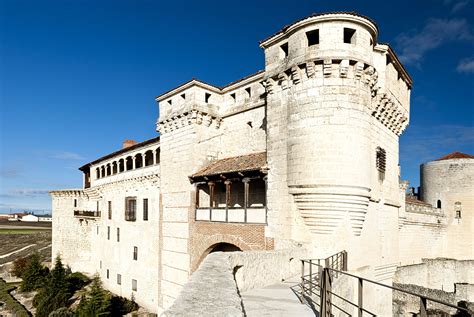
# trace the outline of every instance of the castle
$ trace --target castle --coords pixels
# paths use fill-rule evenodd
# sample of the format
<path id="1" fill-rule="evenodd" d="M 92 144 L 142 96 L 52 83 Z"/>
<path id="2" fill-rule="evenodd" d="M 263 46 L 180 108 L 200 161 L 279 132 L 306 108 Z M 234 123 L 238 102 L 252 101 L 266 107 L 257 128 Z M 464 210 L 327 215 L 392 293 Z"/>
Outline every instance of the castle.
<path id="1" fill-rule="evenodd" d="M 182 288 L 207 254 L 214 251 L 278 250 L 306 247 L 309 257 L 324 257 L 346 249 L 348 256 L 348 269 L 383 283 L 391 283 L 396 268 L 401 265 L 420 262 L 422 258 L 446 256 L 464 259 L 473 259 L 473 201 L 474 157 L 457 155 L 423 165 L 420 197 L 412 196 L 405 198 L 406 183 L 400 182 L 399 153 L 399 137 L 409 123 L 412 80 L 390 46 L 377 42 L 378 28 L 371 19 L 357 13 L 314 14 L 295 22 L 259 43 L 265 54 L 265 69 L 223 87 L 219 87 L 194 79 L 156 97 L 159 107 L 157 126 L 160 136 L 141 143 L 126 141 L 121 149 L 80 167 L 84 177 L 84 189 L 53 191 L 53 255 L 59 254 L 72 269 L 100 276 L 106 288 L 122 296 L 133 296 L 138 303 L 152 312 L 159 313 L 172 305 Z"/>

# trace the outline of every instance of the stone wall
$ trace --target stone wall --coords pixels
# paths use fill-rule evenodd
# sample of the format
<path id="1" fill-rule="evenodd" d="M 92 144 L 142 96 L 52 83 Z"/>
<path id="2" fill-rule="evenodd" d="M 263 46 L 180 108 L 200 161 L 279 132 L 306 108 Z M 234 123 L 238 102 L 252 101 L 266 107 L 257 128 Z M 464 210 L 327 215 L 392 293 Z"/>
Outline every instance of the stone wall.
<path id="1" fill-rule="evenodd" d="M 245 316 L 240 297 L 240 292 L 255 288 L 263 287 L 278 283 L 299 273 L 301 268 L 299 259 L 307 257 L 307 251 L 303 249 L 267 251 L 233 252 L 217 252 L 209 254 L 193 274 L 174 303 L 162 316 Z"/>
<path id="2" fill-rule="evenodd" d="M 437 289 L 450 292 L 454 292 L 456 282 L 457 283 L 463 283 L 474 284 L 474 260 L 460 260 L 437 258 L 439 259 L 423 259 L 423 263 L 398 267 L 394 277 L 394 282 L 402 284 L 412 284 L 432 289 Z"/>

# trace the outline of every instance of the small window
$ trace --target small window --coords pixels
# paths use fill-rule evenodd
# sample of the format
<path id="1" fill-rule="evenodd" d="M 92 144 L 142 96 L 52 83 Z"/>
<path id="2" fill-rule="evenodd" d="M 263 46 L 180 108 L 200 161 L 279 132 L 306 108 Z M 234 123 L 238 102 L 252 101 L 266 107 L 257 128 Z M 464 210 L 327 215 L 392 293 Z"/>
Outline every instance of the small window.
<path id="1" fill-rule="evenodd" d="M 236 95 L 237 94 L 234 93 L 230 94 L 230 95 L 233 100 L 233 102 L 236 102 Z"/>
<path id="2" fill-rule="evenodd" d="M 107 239 L 110 240 L 110 226 L 108 226 L 107 229 Z"/>
<path id="3" fill-rule="evenodd" d="M 108 218 L 109 220 L 112 219 L 112 202 L 110 201 L 108 201 Z"/>
<path id="4" fill-rule="evenodd" d="M 117 242 L 120 242 L 120 228 L 117 228 Z"/>
<path id="5" fill-rule="evenodd" d="M 319 44 L 319 29 L 315 30 L 314 30 L 306 32 L 307 42 L 308 42 L 308 46 L 311 46 Z"/>
<path id="6" fill-rule="evenodd" d="M 148 221 L 148 199 L 143 199 L 143 219 L 144 221 Z"/>
<path id="7" fill-rule="evenodd" d="M 376 167 L 379 173 L 379 180 L 382 181 L 383 181 L 385 177 L 386 165 L 386 152 L 383 148 L 379 147 L 377 147 L 376 152 Z"/>
<path id="8" fill-rule="evenodd" d="M 172 99 L 168 100 L 168 103 L 171 107 L 172 103 L 172 100 L 170 100 Z"/>
<path id="9" fill-rule="evenodd" d="M 455 218 L 460 219 L 461 219 L 462 214 L 461 213 L 461 202 L 457 201 L 456 203 L 455 201 Z"/>
<path id="10" fill-rule="evenodd" d="M 208 103 L 209 103 L 209 98 L 210 100 L 211 94 L 209 93 L 205 93 L 205 102 Z"/>
<path id="11" fill-rule="evenodd" d="M 96 226 L 97 235 L 99 235 L 99 226 Z"/>
<path id="12" fill-rule="evenodd" d="M 283 54 L 282 53 L 283 58 L 284 58 L 288 57 L 289 49 L 288 43 L 286 43 L 282 45 L 281 44 L 280 48 Z"/>
<path id="13" fill-rule="evenodd" d="M 126 197 L 125 202 L 126 209 L 125 210 L 125 220 L 128 221 L 136 221 L 136 197 Z"/>
<path id="14" fill-rule="evenodd" d="M 117 284 L 120 285 L 121 285 L 121 274 L 117 274 Z"/>
<path id="15" fill-rule="evenodd" d="M 109 269 L 107 269 L 106 272 L 106 278 L 109 279 Z"/>
<path id="16" fill-rule="evenodd" d="M 183 100 L 186 100 L 186 94 L 184 93 L 180 95 Z"/>
<path id="17" fill-rule="evenodd" d="M 100 260 L 100 269 L 102 269 L 102 260 Z"/>
<path id="18" fill-rule="evenodd" d="M 442 205 L 441 202 L 441 200 L 437 200 L 437 208 L 439 208 L 440 209 Z"/>
<path id="19" fill-rule="evenodd" d="M 77 199 L 74 199 L 74 207 L 77 207 Z"/>
<path id="20" fill-rule="evenodd" d="M 247 97 L 250 98 L 251 96 L 251 89 L 252 88 L 248 87 L 246 89 L 245 87 L 246 94 L 247 92 Z"/>
<path id="21" fill-rule="evenodd" d="M 99 212 L 99 201 L 97 201 L 96 204 L 96 211 Z"/>
<path id="22" fill-rule="evenodd" d="M 133 260 L 137 260 L 138 256 L 138 247 L 135 246 L 134 248 L 133 255 Z"/>
<path id="23" fill-rule="evenodd" d="M 133 279 L 132 280 L 132 291 L 137 291 L 137 280 Z"/>
<path id="24" fill-rule="evenodd" d="M 348 28 L 344 28 L 344 43 L 353 44 L 355 44 L 355 36 L 356 30 L 354 29 Z"/>

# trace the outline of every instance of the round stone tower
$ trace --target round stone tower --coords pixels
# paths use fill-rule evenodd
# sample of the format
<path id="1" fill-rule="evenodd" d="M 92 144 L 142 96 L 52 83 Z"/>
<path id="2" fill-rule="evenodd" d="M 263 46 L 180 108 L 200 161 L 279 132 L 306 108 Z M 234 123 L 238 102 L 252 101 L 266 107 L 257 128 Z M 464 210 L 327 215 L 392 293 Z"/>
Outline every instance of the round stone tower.
<path id="1" fill-rule="evenodd" d="M 435 207 L 440 208 L 447 217 L 446 239 L 444 244 L 445 256 L 460 259 L 473 259 L 474 253 L 474 156 L 458 152 L 454 152 L 434 161 L 422 164 L 420 169 L 421 199 Z"/>
<path id="2" fill-rule="evenodd" d="M 267 92 L 269 177 L 269 187 L 271 191 L 271 166 L 281 167 L 279 156 L 283 150 L 278 135 L 285 134 L 286 181 L 290 195 L 289 204 L 295 206 L 310 232 L 317 235 L 330 235 L 344 223 L 349 225 L 354 236 L 361 236 L 371 202 L 399 206 L 398 187 L 398 138 L 408 123 L 410 78 L 388 45 L 377 44 L 378 29 L 374 22 L 368 18 L 352 13 L 331 13 L 314 15 L 293 23 L 260 44 L 265 50 L 266 64 L 264 84 Z"/>

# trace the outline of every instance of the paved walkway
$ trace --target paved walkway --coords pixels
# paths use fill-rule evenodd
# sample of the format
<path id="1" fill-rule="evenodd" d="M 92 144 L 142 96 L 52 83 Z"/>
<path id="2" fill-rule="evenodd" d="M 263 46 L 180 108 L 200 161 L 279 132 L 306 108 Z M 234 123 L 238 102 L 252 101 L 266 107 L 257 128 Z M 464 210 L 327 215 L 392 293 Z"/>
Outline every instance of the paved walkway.
<path id="1" fill-rule="evenodd" d="M 277 284 L 258 289 L 250 290 L 242 293 L 241 295 L 245 311 L 248 317 L 273 316 L 307 317 L 314 317 L 315 315 L 311 309 L 307 305 L 301 304 L 299 300 L 290 287 L 298 283 L 298 278 L 294 278 L 287 281 Z"/>

